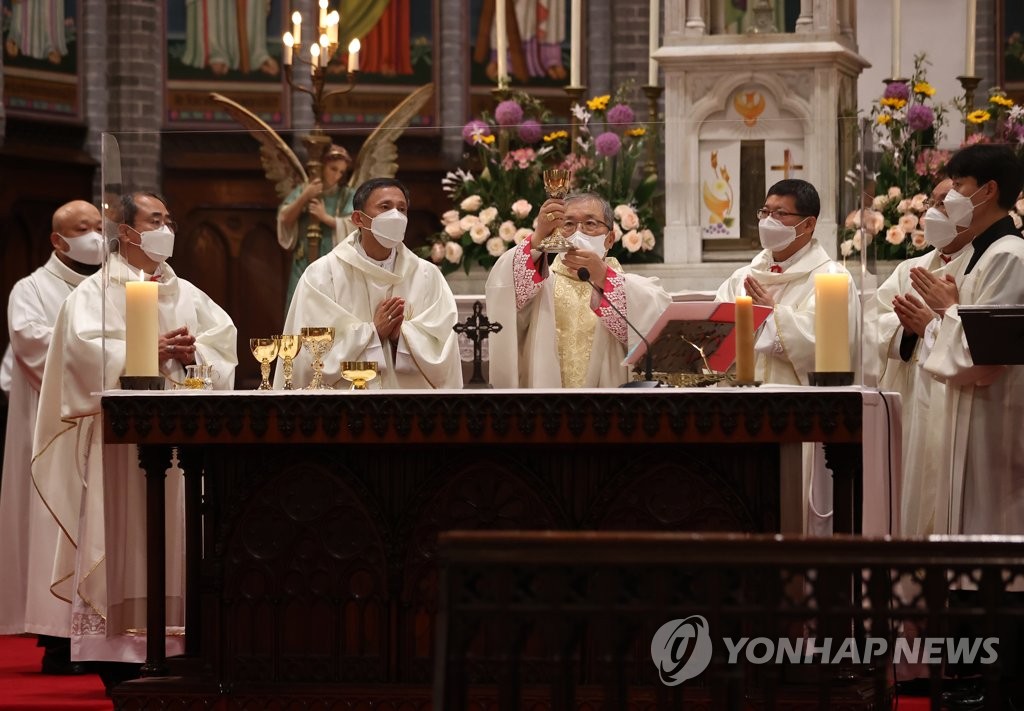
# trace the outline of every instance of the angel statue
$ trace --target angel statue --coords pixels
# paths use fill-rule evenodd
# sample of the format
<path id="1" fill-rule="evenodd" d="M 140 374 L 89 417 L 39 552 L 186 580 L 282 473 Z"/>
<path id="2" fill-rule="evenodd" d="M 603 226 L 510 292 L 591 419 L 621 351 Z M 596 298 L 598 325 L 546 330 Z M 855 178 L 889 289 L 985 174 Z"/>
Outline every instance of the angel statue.
<path id="1" fill-rule="evenodd" d="M 433 94 L 433 84 L 428 84 L 414 91 L 389 113 L 367 138 L 354 160 L 342 146 L 328 144 L 322 156 L 311 156 L 306 169 L 289 146 L 276 131 L 245 107 L 219 93 L 211 93 L 211 98 L 219 104 L 259 142 L 262 165 L 267 178 L 272 181 L 282 202 L 278 210 L 278 241 L 282 248 L 293 253 L 285 303 L 286 310 L 299 278 L 308 265 L 337 245 L 354 227 L 349 218 L 352 212 L 351 200 L 357 186 L 374 177 L 395 177 L 398 169 L 396 140 Z M 331 235 L 331 246 L 321 249 L 319 235 Z"/>

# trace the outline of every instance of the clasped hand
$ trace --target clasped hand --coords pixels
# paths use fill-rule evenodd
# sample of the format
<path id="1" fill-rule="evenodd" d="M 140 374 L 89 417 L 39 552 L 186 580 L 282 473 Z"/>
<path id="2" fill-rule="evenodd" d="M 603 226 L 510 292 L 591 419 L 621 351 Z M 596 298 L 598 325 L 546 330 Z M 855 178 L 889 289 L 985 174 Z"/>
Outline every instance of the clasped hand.
<path id="1" fill-rule="evenodd" d="M 935 313 L 928 307 L 911 294 L 904 295 L 896 295 L 893 300 L 893 308 L 895 313 L 904 329 L 913 333 L 923 339 L 928 325 L 935 317 Z"/>
<path id="2" fill-rule="evenodd" d="M 380 302 L 373 316 L 373 323 L 382 344 L 388 342 L 397 343 L 404 320 L 405 301 L 400 297 L 392 297 Z"/>
<path id="3" fill-rule="evenodd" d="M 170 359 L 176 360 L 185 365 L 195 364 L 195 337 L 189 334 L 187 326 L 183 326 L 159 336 L 158 354 L 160 362 Z"/>
<path id="4" fill-rule="evenodd" d="M 748 275 L 744 280 L 744 287 L 748 296 L 750 296 L 753 304 L 763 306 L 774 308 L 775 303 L 768 291 L 758 280 Z"/>
<path id="5" fill-rule="evenodd" d="M 946 310 L 958 303 L 959 295 L 956 284 L 952 276 L 947 274 L 943 278 L 939 278 L 927 269 L 919 267 L 915 267 L 910 270 L 910 277 L 913 288 L 920 294 L 925 304 L 933 311 L 940 316 L 944 316 Z"/>

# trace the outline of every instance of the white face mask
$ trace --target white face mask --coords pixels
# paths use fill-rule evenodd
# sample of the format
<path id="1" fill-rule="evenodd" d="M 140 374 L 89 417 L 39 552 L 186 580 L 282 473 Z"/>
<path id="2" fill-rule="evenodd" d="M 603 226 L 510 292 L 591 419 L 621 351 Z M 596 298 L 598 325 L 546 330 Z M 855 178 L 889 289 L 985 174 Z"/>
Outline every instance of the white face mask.
<path id="1" fill-rule="evenodd" d="M 606 253 L 605 242 L 608 235 L 594 236 L 588 235 L 578 229 L 567 240 L 578 249 L 591 251 L 597 253 L 599 257 L 604 257 Z"/>
<path id="2" fill-rule="evenodd" d="M 166 224 L 155 230 L 148 230 L 140 233 L 140 249 L 154 262 L 161 263 L 173 255 L 175 235 Z"/>
<path id="3" fill-rule="evenodd" d="M 951 243 L 957 237 L 957 226 L 944 214 L 937 207 L 931 207 L 926 212 L 923 218 L 925 241 L 938 249 L 942 249 Z"/>
<path id="4" fill-rule="evenodd" d="M 387 249 L 393 249 L 403 242 L 408 220 L 407 216 L 396 208 L 392 208 L 372 218 L 370 228 L 371 232 L 380 245 Z"/>
<path id="5" fill-rule="evenodd" d="M 70 238 L 60 235 L 69 249 L 65 254 L 72 260 L 81 264 L 94 266 L 102 263 L 104 258 L 104 245 L 102 236 L 95 230 L 79 236 Z"/>
<path id="6" fill-rule="evenodd" d="M 759 221 L 759 236 L 762 247 L 770 251 L 780 251 L 789 246 L 797 237 L 796 226 L 788 226 L 771 216 L 769 216 Z M 797 226 L 801 224 L 809 218 L 804 218 Z"/>
<path id="7" fill-rule="evenodd" d="M 943 202 L 949 219 L 957 226 L 966 228 L 970 225 L 973 218 L 973 211 L 977 206 L 973 204 L 971 198 L 979 192 L 981 187 L 970 196 L 964 196 L 954 189 L 950 190 Z M 978 204 L 984 204 L 985 200 Z"/>

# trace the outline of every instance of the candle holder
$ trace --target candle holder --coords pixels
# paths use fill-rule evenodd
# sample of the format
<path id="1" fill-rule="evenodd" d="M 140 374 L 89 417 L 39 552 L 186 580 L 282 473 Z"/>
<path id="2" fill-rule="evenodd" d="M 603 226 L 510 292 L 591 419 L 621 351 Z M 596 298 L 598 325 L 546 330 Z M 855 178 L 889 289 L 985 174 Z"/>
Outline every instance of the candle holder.
<path id="1" fill-rule="evenodd" d="M 963 89 L 964 93 L 964 99 L 965 113 L 969 113 L 974 109 L 975 93 L 981 81 L 981 77 L 975 76 L 965 76 L 961 75 L 956 77 Z M 969 122 L 965 122 L 965 140 L 976 131 L 979 127 Z"/>
<path id="2" fill-rule="evenodd" d="M 644 166 L 644 172 L 645 176 L 657 175 L 657 154 L 653 127 L 658 126 L 658 104 L 664 88 L 655 84 L 641 87 L 648 101 L 647 146 L 647 159 Z"/>
<path id="3" fill-rule="evenodd" d="M 135 376 L 123 375 L 119 378 L 121 389 L 126 390 L 163 390 L 165 383 L 164 377 L 160 375 L 156 376 Z"/>
<path id="4" fill-rule="evenodd" d="M 566 86 L 564 89 L 570 100 L 571 131 L 570 129 L 571 152 L 576 155 L 578 143 L 580 121 L 571 110 L 573 104 L 580 105 L 586 90 L 586 86 Z"/>
<path id="5" fill-rule="evenodd" d="M 812 371 L 808 373 L 808 381 L 810 385 L 821 387 L 836 387 L 853 385 L 854 375 L 852 371 Z"/>

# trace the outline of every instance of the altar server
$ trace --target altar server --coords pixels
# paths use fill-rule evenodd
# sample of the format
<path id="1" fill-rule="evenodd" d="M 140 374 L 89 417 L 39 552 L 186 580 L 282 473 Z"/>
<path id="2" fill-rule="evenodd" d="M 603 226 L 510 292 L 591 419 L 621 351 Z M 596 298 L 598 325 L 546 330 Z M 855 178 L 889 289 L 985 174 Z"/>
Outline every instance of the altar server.
<path id="1" fill-rule="evenodd" d="M 626 274 L 617 260 L 605 256 L 614 239 L 612 207 L 597 194 L 580 194 L 565 199 L 548 199 L 542 206 L 534 235 L 500 257 L 488 277 L 486 288 L 488 318 L 504 325 L 501 331 L 490 336 L 490 383 L 496 387 L 508 388 L 527 387 L 617 387 L 630 380 L 629 369 L 623 363 L 628 348 L 636 344 L 639 338 L 628 328 L 623 315 L 645 336 L 672 299 L 653 279 Z M 542 243 L 559 226 L 575 248 L 557 256 L 549 268 L 547 256 L 539 250 Z M 580 271 L 585 268 L 594 287 L 580 279 Z"/>
<path id="2" fill-rule="evenodd" d="M 174 227 L 163 199 L 146 192 L 125 196 L 119 251 L 109 257 L 107 279 L 101 271 L 87 279 L 67 298 L 57 317 L 44 371 L 33 449 L 32 475 L 36 487 L 63 532 L 52 568 L 51 594 L 73 606 L 63 633 L 72 637 L 72 659 L 138 663 L 145 659 L 145 481 L 135 445 L 104 445 L 99 391 L 116 386 L 126 364 L 126 281 L 143 279 L 158 282 L 158 367 L 168 387 L 183 378 L 185 365 L 200 361 L 214 366 L 215 388 L 231 389 L 236 363 L 236 329 L 227 314 L 196 286 L 177 276 L 165 260 L 173 254 Z M 168 570 L 166 599 L 169 626 L 183 625 L 183 520 L 182 476 L 173 471 L 167 480 L 168 520 Z M 181 648 L 182 636 L 169 636 L 169 654 Z"/>
<path id="3" fill-rule="evenodd" d="M 83 671 L 71 664 L 67 630 L 71 606 L 48 593 L 59 528 L 35 490 L 31 478 L 32 441 L 45 359 L 58 312 L 65 299 L 79 283 L 96 271 L 103 258 L 100 211 L 88 202 L 78 200 L 62 205 L 54 213 L 49 241 L 54 249 L 46 263 L 14 285 L 8 300 L 10 375 L 10 393 L 0 505 L 0 608 L 0 634 L 36 633 L 41 636 L 41 645 L 45 647 L 42 668 L 43 673 L 63 673 Z"/>
<path id="4" fill-rule="evenodd" d="M 335 327 L 335 344 L 324 359 L 324 376 L 327 384 L 346 386 L 340 372 L 342 361 L 376 361 L 380 375 L 371 387 L 396 388 L 462 388 L 463 380 L 457 337 L 452 329 L 457 320 L 456 304 L 449 285 L 435 265 L 417 256 L 403 244 L 408 220 L 409 192 L 400 181 L 389 178 L 374 178 L 360 185 L 354 194 L 352 220 L 356 227 L 339 245 L 307 268 L 296 286 L 283 332 L 297 335 L 303 327 Z M 295 360 L 294 378 L 301 386 L 313 378 L 309 358 L 301 357 Z M 281 387 L 284 381 L 280 368 L 275 375 L 275 387 Z"/>
<path id="5" fill-rule="evenodd" d="M 970 247 L 962 277 L 935 274 L 920 266 L 910 269 L 911 284 L 925 303 L 942 318 L 933 325 L 934 345 L 924 362 L 924 370 L 946 385 L 942 406 L 932 412 L 931 427 L 936 432 L 926 465 L 939 468 L 939 488 L 935 510 L 935 533 L 966 534 L 1024 534 L 1024 439 L 1021 435 L 1021 423 L 1024 419 L 1024 366 L 975 365 L 958 311 L 960 305 L 1024 304 L 1024 241 L 1008 213 L 1020 193 L 1024 177 L 1020 163 L 1009 146 L 980 144 L 962 149 L 951 158 L 945 169 L 953 184 L 944 201 L 945 211 L 958 232 L 957 242 Z"/>

